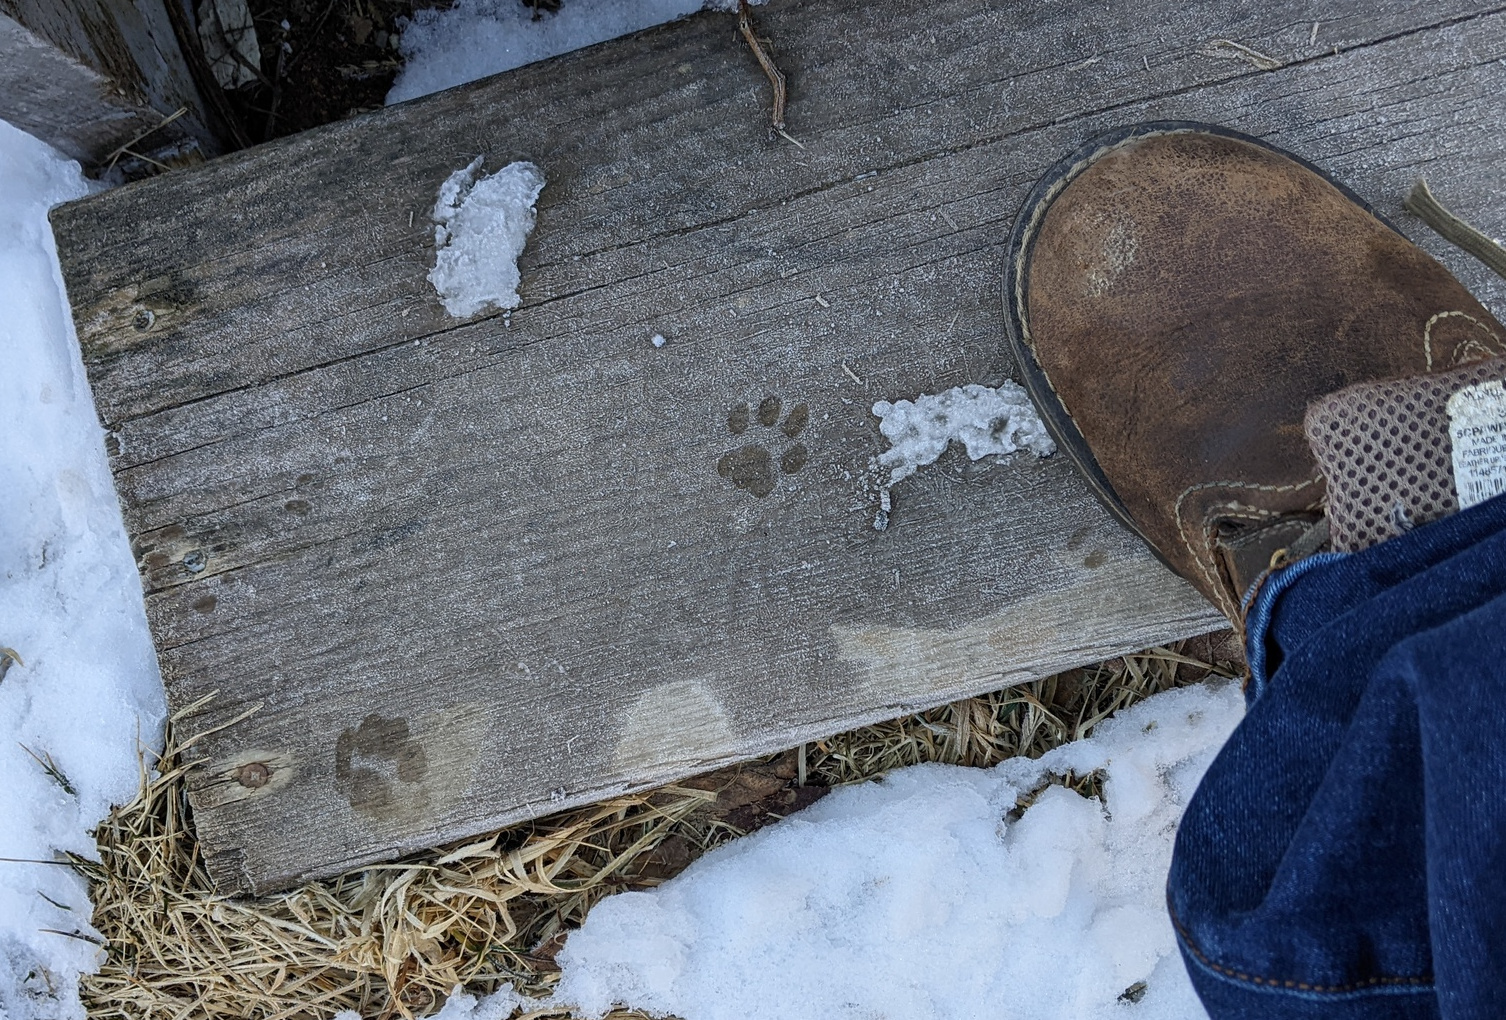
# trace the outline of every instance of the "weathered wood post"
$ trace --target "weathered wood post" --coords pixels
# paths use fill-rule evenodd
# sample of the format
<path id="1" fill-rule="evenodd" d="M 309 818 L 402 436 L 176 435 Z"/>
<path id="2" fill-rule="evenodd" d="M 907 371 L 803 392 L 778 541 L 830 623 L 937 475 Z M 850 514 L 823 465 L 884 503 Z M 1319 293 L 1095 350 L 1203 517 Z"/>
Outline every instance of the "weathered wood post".
<path id="1" fill-rule="evenodd" d="M 180 0 L 0 0 L 0 118 L 38 137 L 84 164 L 92 173 L 102 170 L 126 147 L 148 159 L 196 148 L 205 155 L 213 156 L 224 149 L 218 123 L 190 69 L 174 25 L 173 16 L 166 5 Z"/>

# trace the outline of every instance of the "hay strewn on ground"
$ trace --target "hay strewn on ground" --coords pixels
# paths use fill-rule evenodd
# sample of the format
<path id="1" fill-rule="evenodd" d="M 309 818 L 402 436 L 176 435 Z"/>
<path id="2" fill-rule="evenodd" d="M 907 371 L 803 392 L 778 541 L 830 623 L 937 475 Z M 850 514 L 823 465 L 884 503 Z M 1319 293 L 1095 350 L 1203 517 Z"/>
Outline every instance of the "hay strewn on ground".
<path id="1" fill-rule="evenodd" d="M 1220 634 L 1117 659 L 829 738 L 807 747 L 661 789 L 573 810 L 391 865 L 369 868 L 275 897 L 239 901 L 215 895 L 197 852 L 178 754 L 189 723 L 175 719 L 158 776 L 143 771 L 143 790 L 134 802 L 113 812 L 97 833 L 101 861 L 72 860 L 90 884 L 95 926 L 107 941 L 107 958 L 99 974 L 84 978 L 83 997 L 93 1018 L 256 1018 L 327 1017 L 344 1008 L 368 1017 L 420 1016 L 435 1011 L 455 985 L 486 992 L 507 981 L 532 994 L 547 994 L 558 976 L 553 955 L 596 900 L 615 891 L 655 886 L 716 845 L 808 803 L 832 785 L 862 781 L 919 761 L 988 766 L 1016 754 L 1034 756 L 1088 733 L 1108 715 L 1155 693 L 1236 670 L 1237 646 Z"/>

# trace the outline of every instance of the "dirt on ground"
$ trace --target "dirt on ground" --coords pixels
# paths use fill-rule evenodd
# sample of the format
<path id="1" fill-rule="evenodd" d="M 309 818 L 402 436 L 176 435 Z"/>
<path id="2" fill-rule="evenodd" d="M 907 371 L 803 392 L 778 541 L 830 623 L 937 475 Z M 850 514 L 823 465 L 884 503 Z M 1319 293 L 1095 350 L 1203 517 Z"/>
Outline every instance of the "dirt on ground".
<path id="1" fill-rule="evenodd" d="M 402 25 L 418 9 L 451 7 L 454 0 L 248 0 L 261 57 L 254 81 L 224 91 L 229 114 L 246 144 L 257 144 L 381 107 L 401 64 L 398 48 Z M 558 5 L 558 0 L 516 0 L 541 15 Z"/>

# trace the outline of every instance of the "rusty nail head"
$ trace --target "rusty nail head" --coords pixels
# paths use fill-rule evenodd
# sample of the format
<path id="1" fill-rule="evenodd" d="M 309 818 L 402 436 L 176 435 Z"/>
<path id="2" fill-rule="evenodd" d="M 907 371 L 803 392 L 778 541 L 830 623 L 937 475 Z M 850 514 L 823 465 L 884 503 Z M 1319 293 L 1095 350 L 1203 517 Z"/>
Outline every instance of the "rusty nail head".
<path id="1" fill-rule="evenodd" d="M 271 771 L 266 764 L 259 762 L 252 762 L 237 769 L 236 778 L 239 784 L 246 788 L 255 789 L 263 787 L 270 781 Z"/>

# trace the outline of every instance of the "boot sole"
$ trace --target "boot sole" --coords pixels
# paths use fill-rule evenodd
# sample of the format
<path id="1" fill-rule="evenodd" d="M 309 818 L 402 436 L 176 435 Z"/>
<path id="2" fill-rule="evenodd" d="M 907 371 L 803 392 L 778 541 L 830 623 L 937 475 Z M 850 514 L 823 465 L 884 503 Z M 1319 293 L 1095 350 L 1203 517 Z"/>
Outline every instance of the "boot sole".
<path id="1" fill-rule="evenodd" d="M 1391 230 L 1402 234 L 1394 225 L 1349 188 L 1303 158 L 1257 138 L 1229 128 L 1194 121 L 1152 121 L 1123 126 L 1090 139 L 1057 163 L 1033 188 L 1015 222 L 1009 241 L 1005 288 L 1006 335 L 1020 371 L 1022 382 L 1059 449 L 1064 451 L 1086 481 L 1095 496 L 1115 518 L 1141 539 L 1164 565 L 1176 572 L 1162 553 L 1141 531 L 1093 457 L 1091 450 L 1035 357 L 1027 314 L 1029 273 L 1036 233 L 1053 201 L 1071 182 L 1104 156 L 1134 141 L 1166 134 L 1197 133 L 1239 140 L 1279 154 L 1317 174 Z"/>

